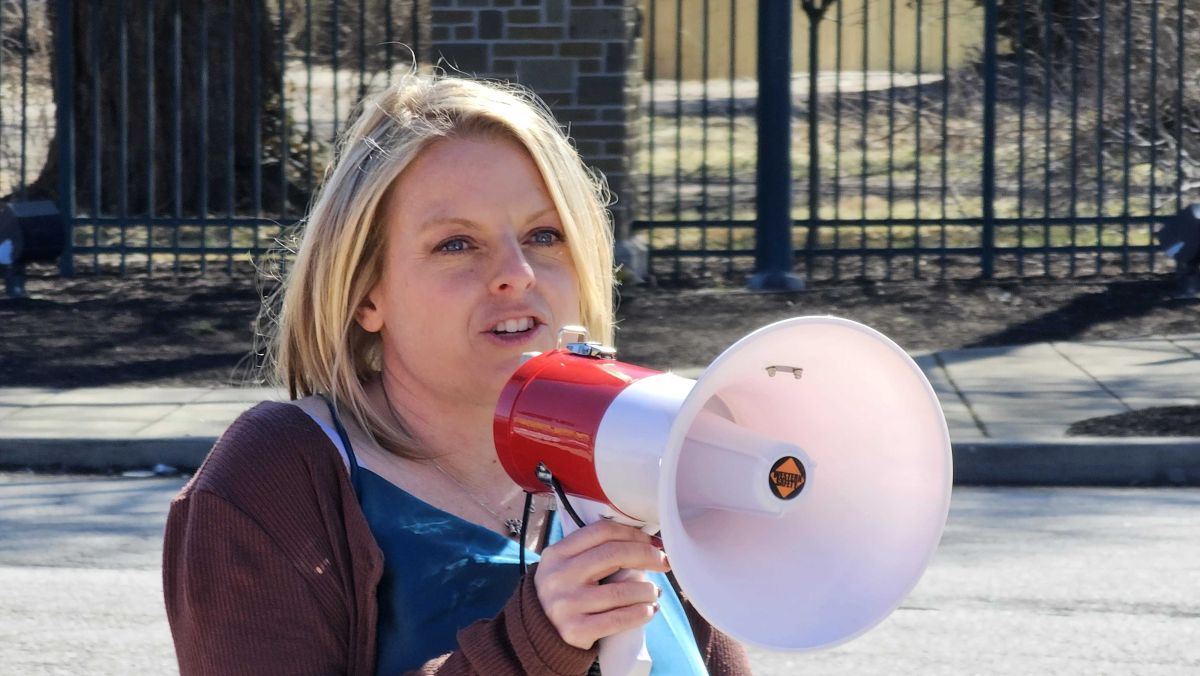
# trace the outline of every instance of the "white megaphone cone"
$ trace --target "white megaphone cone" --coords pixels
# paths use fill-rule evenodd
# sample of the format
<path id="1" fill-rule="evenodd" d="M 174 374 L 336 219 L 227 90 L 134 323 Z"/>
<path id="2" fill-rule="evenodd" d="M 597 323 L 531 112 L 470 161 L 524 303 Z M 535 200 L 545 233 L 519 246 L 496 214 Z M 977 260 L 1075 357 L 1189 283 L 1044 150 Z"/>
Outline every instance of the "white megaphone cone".
<path id="1" fill-rule="evenodd" d="M 950 446 L 945 420 L 935 394 L 916 364 L 888 338 L 861 324 L 831 317 L 806 317 L 781 321 L 751 333 L 721 354 L 696 381 L 615 361 L 610 352 L 590 343 L 578 343 L 527 360 L 514 374 L 500 397 L 494 429 L 499 458 L 511 477 L 528 491 L 547 492 L 550 478 L 585 523 L 610 517 L 660 533 L 677 581 L 696 610 L 718 629 L 744 642 L 776 650 L 809 650 L 837 645 L 867 631 L 891 613 L 916 584 L 935 551 L 948 513 L 952 475 Z M 639 631 L 601 640 L 601 666 L 606 674 L 646 673 L 649 669 Z"/>

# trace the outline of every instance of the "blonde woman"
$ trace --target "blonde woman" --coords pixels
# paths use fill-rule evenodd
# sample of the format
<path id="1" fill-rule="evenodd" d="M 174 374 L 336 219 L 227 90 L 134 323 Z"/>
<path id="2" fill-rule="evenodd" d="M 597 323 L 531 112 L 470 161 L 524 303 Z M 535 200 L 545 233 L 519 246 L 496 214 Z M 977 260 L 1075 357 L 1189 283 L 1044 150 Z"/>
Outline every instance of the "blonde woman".
<path id="1" fill-rule="evenodd" d="M 743 650 L 696 615 L 669 582 L 667 558 L 638 530 L 610 523 L 592 525 L 563 538 L 554 512 L 541 502 L 530 504 L 497 462 L 492 439 L 492 416 L 499 393 L 525 351 L 552 349 L 560 326 L 583 323 L 596 338 L 612 336 L 612 243 L 600 182 L 590 175 L 549 114 L 530 96 L 514 88 L 455 78 L 413 75 L 369 101 L 341 140 L 336 161 L 306 221 L 298 255 L 283 290 L 273 352 L 276 375 L 291 393 L 291 403 L 262 403 L 239 418 L 220 439 L 203 466 L 172 504 L 165 537 L 163 589 L 182 674 L 394 674 L 398 673 L 585 674 L 593 667 L 597 639 L 643 625 L 659 673 L 749 673 Z M 598 581 L 621 568 L 649 571 L 644 578 L 601 585 Z M 535 564 L 521 574 L 520 547 Z"/>

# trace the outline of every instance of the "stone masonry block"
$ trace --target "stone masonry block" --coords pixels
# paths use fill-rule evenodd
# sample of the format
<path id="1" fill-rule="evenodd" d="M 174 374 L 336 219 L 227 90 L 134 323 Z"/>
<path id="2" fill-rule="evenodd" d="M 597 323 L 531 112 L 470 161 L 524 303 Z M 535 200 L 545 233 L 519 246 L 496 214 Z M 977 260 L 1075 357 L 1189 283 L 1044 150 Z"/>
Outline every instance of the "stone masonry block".
<path id="1" fill-rule="evenodd" d="M 603 51 L 603 44 L 592 42 L 567 42 L 560 45 L 560 54 L 565 57 L 585 58 L 586 57 L 598 57 L 602 55 Z"/>
<path id="2" fill-rule="evenodd" d="M 565 92 L 548 92 L 544 93 L 539 93 L 539 95 L 548 107 L 553 111 L 557 111 L 560 107 L 565 106 L 572 105 L 574 97 L 573 93 Z M 562 122 L 556 113 L 555 118 Z M 565 128 L 565 124 L 558 125 Z"/>
<path id="3" fill-rule="evenodd" d="M 498 57 L 508 58 L 515 57 L 548 57 L 555 56 L 555 45 L 548 43 L 496 43 L 493 48 L 494 54 Z"/>
<path id="4" fill-rule="evenodd" d="M 555 118 L 560 122 L 565 124 L 569 123 L 594 122 L 597 116 L 597 112 L 595 108 L 591 107 L 575 107 L 559 106 L 554 109 Z"/>
<path id="5" fill-rule="evenodd" d="M 607 140 L 604 146 L 606 154 L 613 155 L 622 155 L 629 149 L 627 144 L 624 139 Z"/>
<path id="6" fill-rule="evenodd" d="M 601 142 L 595 141 L 584 141 L 580 142 L 595 148 L 590 154 L 589 165 L 605 173 L 609 178 L 611 182 L 615 176 L 622 175 L 625 169 L 625 158 L 621 157 L 601 157 L 602 147 Z"/>
<path id="7" fill-rule="evenodd" d="M 623 139 L 625 130 L 624 125 L 604 124 L 578 124 L 573 126 L 573 135 L 579 138 L 607 140 Z"/>
<path id="8" fill-rule="evenodd" d="M 579 103 L 584 104 L 607 104 L 619 102 L 623 102 L 625 77 L 617 75 L 604 75 L 598 76 L 591 75 L 579 77 Z"/>
<path id="9" fill-rule="evenodd" d="M 434 46 L 434 51 L 440 55 L 448 65 L 460 71 L 468 73 L 487 73 L 489 63 L 488 46 L 484 44 L 449 42 Z"/>
<path id="10" fill-rule="evenodd" d="M 600 160 L 594 159 L 599 155 L 604 145 L 599 141 L 576 138 L 574 125 L 571 126 L 570 133 L 578 152 L 588 160 L 588 164 L 603 171 L 605 170 L 600 166 Z"/>
<path id="11" fill-rule="evenodd" d="M 507 77 L 515 77 L 517 70 L 517 61 L 512 59 L 497 59 L 492 62 L 492 67 L 489 75 L 493 75 Z"/>
<path id="12" fill-rule="evenodd" d="M 454 28 L 454 35 L 456 40 L 473 40 L 477 38 L 477 29 L 475 25 L 461 25 Z"/>
<path id="13" fill-rule="evenodd" d="M 498 39 L 502 38 L 505 24 L 504 13 L 499 10 L 484 10 L 479 13 L 479 37 L 482 39 Z"/>
<path id="14" fill-rule="evenodd" d="M 627 60 L 628 52 L 627 43 L 623 42 L 609 42 L 606 47 L 605 63 L 604 68 L 606 73 L 625 73 L 627 68 Z"/>
<path id="15" fill-rule="evenodd" d="M 608 122 L 625 122 L 629 116 L 629 111 L 619 108 L 614 108 L 612 109 L 603 109 L 600 113 L 600 120 Z"/>
<path id="16" fill-rule="evenodd" d="M 617 9 L 574 9 L 571 13 L 569 21 L 569 36 L 575 39 L 601 39 L 606 40 L 625 39 L 627 32 L 626 22 L 623 10 Z"/>
<path id="17" fill-rule="evenodd" d="M 538 92 L 547 91 L 569 92 L 575 90 L 576 65 L 573 61 L 556 59 L 527 59 L 517 62 L 517 76 L 520 83 Z"/>
<path id="18" fill-rule="evenodd" d="M 546 0 L 543 4 L 543 8 L 545 15 L 545 21 L 548 23 L 563 23 L 565 15 L 565 4 L 566 0 Z"/>
<path id="19" fill-rule="evenodd" d="M 541 11 L 534 9 L 512 9 L 507 12 L 506 19 L 511 24 L 521 24 L 526 25 L 542 23 Z"/>
<path id="20" fill-rule="evenodd" d="M 475 20 L 475 13 L 471 11 L 457 10 L 440 10 L 432 10 L 431 17 L 432 21 L 436 24 L 442 25 L 455 24 L 472 24 Z"/>
<path id="21" fill-rule="evenodd" d="M 508 38 L 512 40 L 560 40 L 564 38 L 564 31 L 562 26 L 542 26 L 528 26 L 510 27 L 509 30 Z"/>

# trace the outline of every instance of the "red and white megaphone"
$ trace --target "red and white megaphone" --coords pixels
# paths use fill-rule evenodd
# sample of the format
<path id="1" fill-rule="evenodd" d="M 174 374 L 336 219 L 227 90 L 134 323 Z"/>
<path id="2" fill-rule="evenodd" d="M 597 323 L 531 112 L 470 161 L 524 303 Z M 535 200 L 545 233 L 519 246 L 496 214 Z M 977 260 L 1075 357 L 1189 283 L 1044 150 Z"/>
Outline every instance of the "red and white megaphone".
<path id="1" fill-rule="evenodd" d="M 830 647 L 860 635 L 888 616 L 918 582 L 938 545 L 948 512 L 952 480 L 951 448 L 945 419 L 936 396 L 920 369 L 894 342 L 864 325 L 833 317 L 800 317 L 771 324 L 745 336 L 713 361 L 697 381 L 616 361 L 611 349 L 583 341 L 528 358 L 503 388 L 493 425 L 498 457 L 512 479 L 529 492 L 548 493 L 553 483 L 586 524 L 609 517 L 660 534 L 677 581 L 695 608 L 714 626 L 741 641 L 769 649 L 801 651 Z M 650 667 L 639 630 L 601 640 L 600 657 L 604 674 L 648 673 Z"/>

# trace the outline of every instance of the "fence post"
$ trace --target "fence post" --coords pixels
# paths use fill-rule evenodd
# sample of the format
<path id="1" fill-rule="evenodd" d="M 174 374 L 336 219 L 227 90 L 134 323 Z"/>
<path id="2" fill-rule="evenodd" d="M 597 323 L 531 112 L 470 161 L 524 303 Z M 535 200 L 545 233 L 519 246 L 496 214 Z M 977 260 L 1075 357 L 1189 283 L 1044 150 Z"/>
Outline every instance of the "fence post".
<path id="1" fill-rule="evenodd" d="M 74 254 L 73 237 L 75 194 L 75 167 L 73 91 L 74 71 L 74 38 L 71 0 L 55 0 L 55 27 L 54 25 L 56 69 L 54 81 L 56 108 L 56 134 L 58 158 L 58 208 L 63 220 L 65 231 L 65 247 L 59 262 L 60 275 L 72 276 L 74 272 Z"/>
<path id="2" fill-rule="evenodd" d="M 824 0 L 818 3 L 814 0 L 804 0 L 801 5 L 809 20 L 808 46 L 809 72 L 809 87 L 807 105 L 808 135 L 809 139 L 808 192 L 809 223 L 805 246 L 806 256 L 806 275 L 812 275 L 816 249 L 819 247 L 820 195 L 819 82 L 819 48 L 820 26 L 826 12 L 837 0 Z"/>
<path id="3" fill-rule="evenodd" d="M 755 273 L 750 281 L 750 288 L 759 290 L 772 289 L 800 290 L 804 288 L 803 279 L 791 273 L 793 260 L 791 201 L 791 75 L 791 39 L 792 11 L 791 0 L 763 1 L 758 3 L 758 49 L 757 151 L 756 204 L 757 212 Z"/>
<path id="4" fill-rule="evenodd" d="M 990 279 L 994 274 L 995 232 L 995 200 L 996 166 L 995 154 L 996 144 L 997 68 L 997 45 L 998 21 L 997 0 L 985 0 L 984 41 L 984 88 L 982 180 L 982 238 L 981 273 L 983 278 Z"/>

